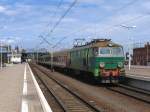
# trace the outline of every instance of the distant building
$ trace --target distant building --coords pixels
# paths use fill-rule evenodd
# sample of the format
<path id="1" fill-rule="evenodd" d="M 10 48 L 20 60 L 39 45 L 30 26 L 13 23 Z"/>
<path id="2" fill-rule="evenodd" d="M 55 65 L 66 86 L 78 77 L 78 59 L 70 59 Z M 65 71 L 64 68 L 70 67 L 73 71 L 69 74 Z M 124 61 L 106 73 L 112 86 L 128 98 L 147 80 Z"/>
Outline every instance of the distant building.
<path id="1" fill-rule="evenodd" d="M 136 48 L 133 49 L 133 64 L 136 65 L 150 65 L 150 45 L 148 42 L 147 45 L 146 43 L 144 47 Z"/>
<path id="2" fill-rule="evenodd" d="M 14 52 L 15 51 L 17 53 L 21 52 L 20 51 L 18 46 L 15 46 Z"/>
<path id="3" fill-rule="evenodd" d="M 11 63 L 15 63 L 15 64 L 23 62 L 22 61 L 22 51 L 20 51 L 18 46 L 15 46 L 14 50 L 12 50 L 11 59 Z"/>
<path id="4" fill-rule="evenodd" d="M 3 64 L 5 63 L 9 63 L 10 59 L 9 54 L 10 56 L 11 50 L 11 46 L 6 44 L 1 44 L 0 47 L 0 62 L 1 64 L 1 60 Z M 2 57 L 2 60 L 1 59 Z"/>
<path id="5" fill-rule="evenodd" d="M 11 63 L 18 64 L 16 63 L 21 63 L 22 59 L 21 61 L 22 54 L 16 53 L 14 54 L 12 54 L 11 59 Z"/>
<path id="6" fill-rule="evenodd" d="M 0 46 L 0 63 L 1 63 L 1 61 L 3 66 L 8 63 L 8 64 L 13 63 L 21 63 L 22 59 L 21 61 L 22 54 L 22 53 L 23 52 L 19 51 L 19 47 L 17 45 L 14 50 L 13 48 L 12 50 L 11 45 L 9 45 L 5 43 L 1 43 Z M 0 65 L 1 67 L 1 64 Z"/>

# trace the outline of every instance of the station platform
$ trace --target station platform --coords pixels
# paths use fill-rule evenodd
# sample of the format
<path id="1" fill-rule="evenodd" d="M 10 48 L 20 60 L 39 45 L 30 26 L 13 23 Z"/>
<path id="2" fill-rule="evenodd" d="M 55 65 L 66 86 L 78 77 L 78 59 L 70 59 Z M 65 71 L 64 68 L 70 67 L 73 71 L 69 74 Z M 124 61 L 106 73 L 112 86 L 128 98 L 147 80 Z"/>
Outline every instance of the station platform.
<path id="1" fill-rule="evenodd" d="M 127 77 L 129 77 L 142 80 L 150 81 L 150 66 L 131 66 L 130 71 L 128 67 L 129 66 L 125 66 L 126 74 Z"/>
<path id="2" fill-rule="evenodd" d="M 7 67 L 5 67 L 1 70 L 0 71 L 0 100 L 1 98 L 0 105 L 0 112 L 51 112 L 51 110 L 46 100 L 39 87 L 31 70 L 31 69 L 27 63 L 23 63 L 25 64 L 15 64 L 11 66 Z"/>

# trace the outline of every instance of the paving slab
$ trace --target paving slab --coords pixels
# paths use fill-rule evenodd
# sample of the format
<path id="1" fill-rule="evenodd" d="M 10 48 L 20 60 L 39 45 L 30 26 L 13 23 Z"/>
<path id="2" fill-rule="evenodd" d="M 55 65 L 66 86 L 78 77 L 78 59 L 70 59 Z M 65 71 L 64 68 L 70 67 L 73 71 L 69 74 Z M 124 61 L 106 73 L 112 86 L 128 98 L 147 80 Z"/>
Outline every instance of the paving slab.
<path id="1" fill-rule="evenodd" d="M 129 70 L 128 66 L 125 66 L 126 73 L 127 77 L 133 77 L 134 79 L 134 77 L 139 79 L 146 80 L 150 80 L 150 66 L 131 66 L 131 69 Z"/>
<path id="2" fill-rule="evenodd" d="M 43 112 L 43 108 L 42 108 L 40 100 L 31 76 L 31 74 L 27 65 L 28 64 L 15 64 L 12 66 L 6 67 L 1 70 L 0 71 L 0 108 L 0 112 Z M 26 73 L 26 77 L 25 79 L 25 75 Z"/>

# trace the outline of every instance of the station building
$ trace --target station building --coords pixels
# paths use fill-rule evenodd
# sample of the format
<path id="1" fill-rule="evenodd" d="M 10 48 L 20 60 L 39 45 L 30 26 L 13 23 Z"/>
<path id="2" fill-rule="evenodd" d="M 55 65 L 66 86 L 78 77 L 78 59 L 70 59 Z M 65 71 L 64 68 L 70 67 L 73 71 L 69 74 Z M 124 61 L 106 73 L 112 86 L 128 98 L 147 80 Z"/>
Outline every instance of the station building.
<path id="1" fill-rule="evenodd" d="M 150 66 L 150 45 L 148 41 L 147 44 L 144 45 L 144 47 L 134 48 L 133 51 L 133 59 L 132 62 L 133 60 L 133 65 L 143 65 Z"/>
<path id="2" fill-rule="evenodd" d="M 7 64 L 16 63 L 20 63 L 21 61 L 21 59 L 22 53 L 20 52 L 18 47 L 15 47 L 15 49 L 12 49 L 11 46 L 3 43 L 4 44 L 0 44 L 0 66 L 3 65 L 1 66 L 6 66 Z"/>

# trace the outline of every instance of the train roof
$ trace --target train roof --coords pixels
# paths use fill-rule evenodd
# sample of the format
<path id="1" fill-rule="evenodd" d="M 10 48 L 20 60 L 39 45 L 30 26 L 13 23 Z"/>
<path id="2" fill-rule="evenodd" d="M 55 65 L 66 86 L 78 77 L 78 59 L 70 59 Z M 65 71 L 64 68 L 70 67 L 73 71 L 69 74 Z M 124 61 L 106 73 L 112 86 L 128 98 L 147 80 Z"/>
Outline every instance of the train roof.
<path id="1" fill-rule="evenodd" d="M 38 57 L 41 58 L 46 58 L 50 56 L 50 54 L 45 54 L 41 56 Z"/>
<path id="2" fill-rule="evenodd" d="M 54 54 L 54 56 L 59 54 L 60 55 L 67 55 L 67 53 L 71 50 L 69 49 L 65 49 L 63 50 L 54 52 L 53 56 Z"/>
<path id="3" fill-rule="evenodd" d="M 79 46 L 75 46 L 71 49 L 66 49 L 59 51 L 54 52 L 53 56 L 54 54 L 54 56 L 59 54 L 60 55 L 68 55 L 66 54 L 70 51 L 73 51 L 82 49 L 87 48 L 102 47 L 122 47 L 122 46 L 111 41 L 111 39 L 94 39 L 90 42 L 88 42 L 84 45 Z M 46 57 L 51 55 L 49 54 L 47 55 L 42 56 L 42 57 Z"/>
<path id="4" fill-rule="evenodd" d="M 88 42 L 84 45 L 79 46 L 75 46 L 70 50 L 78 50 L 79 49 L 93 47 L 91 48 L 98 47 L 122 47 L 122 46 L 111 41 L 111 39 L 94 39 L 90 42 Z"/>

